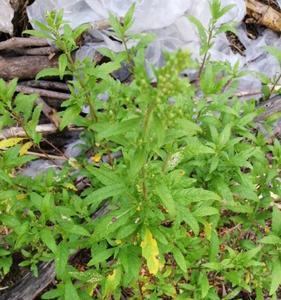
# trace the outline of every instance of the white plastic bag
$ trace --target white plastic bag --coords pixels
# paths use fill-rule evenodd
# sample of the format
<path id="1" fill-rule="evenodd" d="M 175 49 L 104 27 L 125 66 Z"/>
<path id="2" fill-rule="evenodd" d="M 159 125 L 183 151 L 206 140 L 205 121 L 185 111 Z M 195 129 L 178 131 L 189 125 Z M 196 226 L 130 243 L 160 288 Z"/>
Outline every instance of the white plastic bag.
<path id="1" fill-rule="evenodd" d="M 9 2 L 9 0 L 1 0 L 0 3 L 0 32 L 3 32 L 12 34 L 13 30 L 12 20 L 14 15 L 14 12 Z"/>
<path id="2" fill-rule="evenodd" d="M 178 49 L 189 49 L 194 56 L 198 58 L 200 47 L 200 40 L 195 26 L 188 20 L 187 16 L 192 15 L 201 21 L 204 26 L 207 26 L 211 17 L 209 7 L 209 0 L 203 0 L 198 1 L 190 0 L 37 0 L 28 9 L 28 14 L 31 20 L 36 19 L 43 21 L 46 11 L 64 9 L 64 17 L 74 27 L 87 22 L 93 22 L 107 18 L 109 12 L 121 17 L 125 14 L 132 4 L 135 3 L 136 7 L 134 18 L 133 32 L 151 32 L 157 37 L 154 41 L 148 48 L 146 54 L 148 65 L 161 66 L 163 63 L 163 51 L 174 51 Z M 229 43 L 224 34 L 220 34 L 217 38 L 211 51 L 213 59 L 229 62 L 233 64 L 239 61 L 241 67 L 247 69 L 264 72 L 269 76 L 273 76 L 276 72 L 278 67 L 276 63 L 275 59 L 265 53 L 264 46 L 270 44 L 281 48 L 280 38 L 275 34 L 267 30 L 256 40 L 250 40 L 247 36 L 244 29 L 242 25 L 238 29 L 238 36 L 246 48 L 245 57 L 238 54 L 234 54 L 231 49 Z M 96 42 L 96 39 L 89 39 L 88 43 L 78 51 L 77 56 L 80 59 L 88 55 L 92 56 L 99 47 L 107 47 L 116 52 L 124 50 L 121 44 L 109 38 L 106 31 L 100 32 L 94 31 L 91 35 L 97 37 L 102 42 Z M 233 3 L 235 6 L 220 19 L 220 23 L 236 22 L 240 24 L 246 13 L 246 9 L 244 0 L 221 0 L 222 7 Z M 240 83 L 243 88 L 260 87 L 259 80 L 249 77 Z"/>

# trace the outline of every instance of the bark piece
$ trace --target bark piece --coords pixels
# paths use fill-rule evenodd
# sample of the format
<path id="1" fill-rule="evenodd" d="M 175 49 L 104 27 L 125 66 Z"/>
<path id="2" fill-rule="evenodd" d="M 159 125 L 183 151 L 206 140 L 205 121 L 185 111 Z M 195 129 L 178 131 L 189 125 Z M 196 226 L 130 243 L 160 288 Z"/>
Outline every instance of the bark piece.
<path id="1" fill-rule="evenodd" d="M 246 0 L 246 6 L 248 15 L 252 18 L 251 19 L 247 21 L 249 22 L 259 24 L 265 26 L 270 29 L 277 32 L 281 32 L 281 13 L 271 7 L 271 6 L 267 5 L 255 0 Z"/>
<path id="2" fill-rule="evenodd" d="M 59 52 L 59 51 L 57 48 L 50 46 L 46 47 L 42 47 L 28 48 L 23 48 L 19 49 L 19 48 L 12 49 L 12 51 L 19 55 L 23 55 L 38 56 L 44 55 L 47 56 L 55 54 Z M 7 50 L 10 51 L 11 51 L 11 49 Z"/>
<path id="3" fill-rule="evenodd" d="M 33 37 L 27 38 L 14 37 L 10 39 L 2 42 L 0 42 L 0 51 L 2 50 L 18 48 L 35 47 L 40 47 L 49 46 L 49 44 L 47 40 Z"/>
<path id="4" fill-rule="evenodd" d="M 0 133 L 0 140 L 6 139 L 12 137 L 26 137 L 26 135 L 25 130 L 21 127 L 12 127 L 2 130 Z M 53 124 L 42 124 L 44 125 L 40 125 L 36 126 L 36 132 L 40 133 L 45 134 L 55 133 L 57 131 L 57 127 Z"/>
<path id="5" fill-rule="evenodd" d="M 69 92 L 69 88 L 67 84 L 65 83 L 52 81 L 38 80 L 29 80 L 31 81 L 27 81 L 21 82 L 22 85 L 27 86 L 38 88 L 40 88 L 50 90 L 59 90 L 67 92 Z"/>
<path id="6" fill-rule="evenodd" d="M 56 57 L 50 60 L 47 56 L 29 56 L 13 57 L 5 58 L 0 56 L 0 78 L 8 80 L 15 78 L 24 79 L 32 79 L 42 70 L 46 68 L 57 67 L 58 65 L 58 61 Z"/>
<path id="7" fill-rule="evenodd" d="M 281 112 L 281 96 L 277 95 L 278 96 L 275 96 L 261 104 L 260 107 L 264 108 L 265 110 L 264 112 L 259 115 L 256 119 L 257 122 L 262 121 L 266 119 L 276 113 Z"/>

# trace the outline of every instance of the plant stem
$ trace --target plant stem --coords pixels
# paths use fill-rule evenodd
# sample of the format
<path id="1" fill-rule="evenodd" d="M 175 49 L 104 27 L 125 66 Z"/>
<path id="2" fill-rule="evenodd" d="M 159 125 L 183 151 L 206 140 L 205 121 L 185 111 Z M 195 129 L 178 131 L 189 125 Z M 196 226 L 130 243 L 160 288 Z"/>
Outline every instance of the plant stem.
<path id="1" fill-rule="evenodd" d="M 143 178 L 142 187 L 144 199 L 146 201 L 148 198 L 148 193 L 146 181 L 146 171 L 144 166 L 142 169 L 142 176 Z"/>
<path id="2" fill-rule="evenodd" d="M 125 37 L 123 37 L 122 40 L 121 40 L 124 46 L 125 50 L 127 54 L 127 58 L 130 65 L 131 64 L 133 67 L 133 60 L 131 56 L 130 50 L 128 48 L 127 43 Z"/>
<path id="3" fill-rule="evenodd" d="M 215 26 L 214 24 L 211 24 L 208 31 L 207 50 L 205 52 L 202 63 L 200 67 L 198 77 L 200 78 L 203 71 L 206 63 L 207 61 L 208 56 L 210 47 L 211 47 L 211 43 L 213 38 L 213 33 Z"/>
<path id="4" fill-rule="evenodd" d="M 92 102 L 91 96 L 89 92 L 87 92 L 85 95 L 86 101 L 89 107 L 90 111 L 91 120 L 94 122 L 97 122 L 98 120 L 96 113 L 95 107 L 93 103 Z M 75 70 L 75 63 L 71 55 L 72 54 L 67 51 L 65 51 L 65 53 L 67 57 L 70 64 L 70 68 L 71 72 L 74 72 Z M 80 77 L 82 76 L 77 76 L 77 79 L 80 85 L 84 91 L 87 91 L 87 89 L 84 80 Z"/>
<path id="5" fill-rule="evenodd" d="M 149 125 L 151 117 L 153 113 L 155 106 L 154 104 L 151 104 L 148 108 L 144 117 L 144 131 L 143 129 L 144 142 L 146 139 L 147 133 L 149 129 Z"/>
<path id="6" fill-rule="evenodd" d="M 149 130 L 149 126 L 150 120 L 154 110 L 155 106 L 156 105 L 152 104 L 150 105 L 149 105 L 144 117 L 144 122 L 143 139 L 145 143 L 146 141 L 147 134 Z M 142 188 L 143 192 L 144 200 L 147 200 L 148 198 L 148 192 L 146 180 L 146 170 L 144 165 L 141 170 L 142 177 L 143 179 L 142 184 Z M 146 160 L 145 165 L 147 162 Z"/>
<path id="7" fill-rule="evenodd" d="M 281 78 L 281 72 L 275 81 L 270 91 L 270 94 L 269 99 L 270 97 L 273 93 L 275 89 L 275 88 L 280 80 Z"/>

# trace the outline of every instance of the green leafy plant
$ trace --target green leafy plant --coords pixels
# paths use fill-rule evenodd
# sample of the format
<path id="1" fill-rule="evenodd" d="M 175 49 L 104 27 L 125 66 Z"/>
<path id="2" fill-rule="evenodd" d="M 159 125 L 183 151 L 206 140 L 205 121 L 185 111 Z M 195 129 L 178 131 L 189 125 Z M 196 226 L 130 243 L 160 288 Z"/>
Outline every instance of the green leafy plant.
<path id="1" fill-rule="evenodd" d="M 43 295 L 41 299 L 120 299 L 122 294 L 130 295 L 135 299 L 233 299 L 245 291 L 260 300 L 268 293 L 274 298 L 281 281 L 280 233 L 281 229 L 279 204 L 281 195 L 280 180 L 281 146 L 278 140 L 270 144 L 255 128 L 254 118 L 259 114 L 254 101 L 241 102 L 234 95 L 238 79 L 243 75 L 237 66 L 211 61 L 208 54 L 215 34 L 230 28 L 225 25 L 217 26 L 217 21 L 230 7 L 223 8 L 217 0 L 211 2 L 212 19 L 207 33 L 198 20 L 190 19 L 198 28 L 202 44 L 202 63 L 195 62 L 188 53 L 182 51 L 172 54 L 166 54 L 164 67 L 154 70 L 156 84 L 152 85 L 145 69 L 145 50 L 150 39 L 145 36 L 131 36 L 127 34 L 133 21 L 133 7 L 121 22 L 115 16 L 110 17 L 111 26 L 124 46 L 124 52 L 116 54 L 107 50 L 101 50 L 111 61 L 98 65 L 88 59 L 74 62 L 71 54 L 76 48 L 76 41 L 87 25 L 73 31 L 63 21 L 62 12 L 48 14 L 46 26 L 38 22 L 39 31 L 28 31 L 33 35 L 51 39 L 63 52 L 59 59 L 59 68 L 43 70 L 37 77 L 73 75 L 73 80 L 68 83 L 71 91 L 70 99 L 62 104 L 61 129 L 69 125 L 78 125 L 86 128 L 83 136 L 89 149 L 93 151 L 92 163 L 82 154 L 75 163 L 69 161 L 59 170 L 50 170 L 32 180 L 14 172 L 32 158 L 26 155 L 20 156 L 20 146 L 11 144 L 9 149 L 1 152 L 0 161 L 1 214 L 0 219 L 1 228 L 7 232 L 3 239 L 0 262 L 3 275 L 9 272 L 12 252 L 21 252 L 23 257 L 22 266 L 30 266 L 36 276 L 38 262 L 55 260 L 57 286 Z M 39 145 L 40 140 L 33 129 L 38 120 L 39 108 L 33 109 L 34 97 L 19 95 L 14 99 L 16 81 L 7 84 L 0 82 L 1 125 L 6 126 L 19 122 L 26 130 L 28 139 Z M 133 76 L 132 83 L 125 85 L 113 79 L 110 75 L 125 62 L 130 64 Z M 71 258 L 80 250 L 87 251 L 89 258 L 82 272 L 71 262 Z M 199 84 L 193 84 L 180 74 L 183 70 L 198 68 Z M 90 186 L 79 192 L 75 185 L 77 175 L 89 179 Z M 128 37 L 137 38 L 136 46 L 130 49 L 126 46 Z M 30 107 L 22 109 L 20 97 L 27 97 Z M 103 154 L 110 155 L 109 163 L 100 163 Z M 86 105 L 91 112 L 85 117 L 80 113 Z M 120 159 L 111 158 L 118 152 L 123 154 Z M 106 94 L 106 101 L 100 96 Z"/>

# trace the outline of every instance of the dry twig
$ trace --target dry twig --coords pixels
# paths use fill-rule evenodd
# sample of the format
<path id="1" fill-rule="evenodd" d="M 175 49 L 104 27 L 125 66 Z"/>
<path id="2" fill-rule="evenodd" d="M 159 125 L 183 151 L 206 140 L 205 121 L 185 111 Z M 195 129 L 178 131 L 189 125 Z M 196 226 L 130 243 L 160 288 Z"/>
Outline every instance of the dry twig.
<path id="1" fill-rule="evenodd" d="M 59 128 L 60 120 L 60 119 L 56 110 L 48 105 L 41 97 L 38 97 L 36 101 L 37 106 L 38 105 L 41 105 L 43 114 L 54 124 L 56 128 Z"/>
<path id="2" fill-rule="evenodd" d="M 29 87 L 21 85 L 18 85 L 16 89 L 17 92 L 20 92 L 26 94 L 37 94 L 40 96 L 57 99 L 58 100 L 65 100 L 69 99 L 69 94 L 65 93 L 58 92 L 54 91 L 51 91 L 43 89 Z"/>
<path id="3" fill-rule="evenodd" d="M 21 127 L 12 127 L 2 130 L 0 133 L 0 140 L 6 139 L 12 137 L 26 137 L 26 133 L 24 129 Z M 44 124 L 36 126 L 36 132 L 40 133 L 44 135 L 56 133 L 58 131 L 57 127 L 53 124 Z M 68 131 L 81 131 L 84 129 L 81 127 L 68 127 Z"/>

